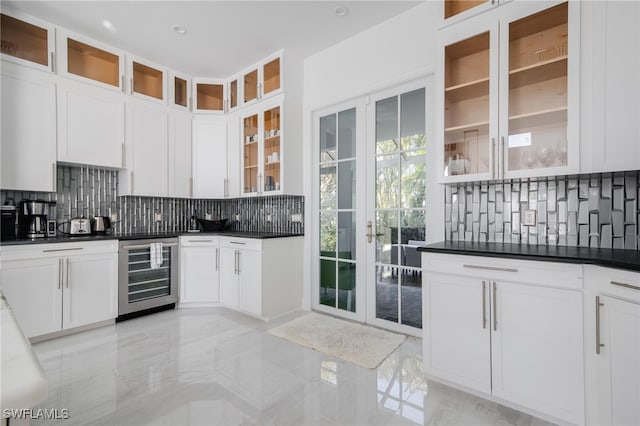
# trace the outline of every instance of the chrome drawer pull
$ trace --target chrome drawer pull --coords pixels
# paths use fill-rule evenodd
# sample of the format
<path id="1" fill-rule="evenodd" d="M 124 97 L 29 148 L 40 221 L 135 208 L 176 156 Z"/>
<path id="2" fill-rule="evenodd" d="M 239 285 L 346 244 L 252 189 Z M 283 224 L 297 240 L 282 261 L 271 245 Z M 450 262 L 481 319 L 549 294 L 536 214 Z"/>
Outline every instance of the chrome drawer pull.
<path id="1" fill-rule="evenodd" d="M 600 348 L 606 346 L 603 344 L 601 344 L 600 327 L 600 307 L 605 305 L 604 304 L 600 302 L 600 296 L 596 296 L 596 331 L 596 354 L 600 354 Z"/>
<path id="2" fill-rule="evenodd" d="M 150 248 L 150 245 L 146 244 L 147 245 L 128 245 L 121 248 L 132 249 L 139 249 Z M 175 246 L 178 244 L 176 243 L 162 243 L 163 245 L 163 247 L 168 247 Z"/>
<path id="3" fill-rule="evenodd" d="M 210 243 L 214 241 L 212 240 L 187 240 L 187 242 L 194 243 Z"/>
<path id="4" fill-rule="evenodd" d="M 482 294 L 482 317 L 483 329 L 487 328 L 486 327 L 486 281 L 482 281 L 482 285 L 483 289 Z"/>
<path id="5" fill-rule="evenodd" d="M 241 245 L 245 245 L 247 244 L 243 242 L 239 242 L 231 241 L 228 243 L 232 244 Z"/>
<path id="6" fill-rule="evenodd" d="M 463 268 L 479 269 L 486 270 L 496 271 L 507 272 L 518 272 L 518 269 L 508 268 L 495 267 L 483 266 L 471 265 L 463 264 Z"/>
<path id="7" fill-rule="evenodd" d="M 42 251 L 44 252 L 53 252 L 70 251 L 74 251 L 83 250 L 82 246 L 77 248 L 73 248 L 55 249 L 46 249 Z"/>
<path id="8" fill-rule="evenodd" d="M 497 332 L 497 298 L 496 291 L 497 293 L 496 286 L 496 282 L 493 282 L 493 330 Z"/>
<path id="9" fill-rule="evenodd" d="M 640 290 L 640 287 L 625 283 L 613 281 L 610 281 L 611 284 L 614 285 L 635 290 Z"/>

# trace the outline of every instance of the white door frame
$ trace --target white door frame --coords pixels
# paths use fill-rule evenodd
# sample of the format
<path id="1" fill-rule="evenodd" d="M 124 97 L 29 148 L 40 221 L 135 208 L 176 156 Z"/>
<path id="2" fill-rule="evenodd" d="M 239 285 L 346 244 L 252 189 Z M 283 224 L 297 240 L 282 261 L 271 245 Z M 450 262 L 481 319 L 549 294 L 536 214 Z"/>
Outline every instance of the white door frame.
<path id="1" fill-rule="evenodd" d="M 366 220 L 371 220 L 374 228 L 373 234 L 377 234 L 375 213 L 376 149 L 375 138 L 376 132 L 376 102 L 385 99 L 423 88 L 425 89 L 425 136 L 429 137 L 429 126 L 430 122 L 427 118 L 431 109 L 428 104 L 433 94 L 429 76 L 421 78 L 386 89 L 377 92 L 371 95 L 367 108 L 366 157 Z M 366 262 L 367 302 L 366 323 L 393 331 L 418 337 L 422 337 L 422 330 L 417 328 L 399 324 L 386 320 L 376 318 L 376 264 L 375 260 L 376 254 L 375 238 L 371 243 L 367 245 Z M 427 153 L 432 155 L 436 153 Z"/>
<path id="2" fill-rule="evenodd" d="M 366 228 L 365 191 L 362 184 L 365 180 L 365 163 L 366 159 L 365 144 L 365 136 L 366 98 L 361 97 L 312 112 L 313 141 L 312 154 L 312 196 L 309 202 L 312 217 L 311 224 L 315 229 L 311 232 L 311 246 L 312 309 L 332 315 L 364 323 L 366 319 L 365 307 L 367 286 L 366 284 L 365 251 Z M 356 207 L 356 228 L 357 232 L 356 245 L 356 313 L 319 304 L 319 235 L 319 164 L 320 141 L 319 136 L 319 123 L 320 117 L 356 108 Z"/>

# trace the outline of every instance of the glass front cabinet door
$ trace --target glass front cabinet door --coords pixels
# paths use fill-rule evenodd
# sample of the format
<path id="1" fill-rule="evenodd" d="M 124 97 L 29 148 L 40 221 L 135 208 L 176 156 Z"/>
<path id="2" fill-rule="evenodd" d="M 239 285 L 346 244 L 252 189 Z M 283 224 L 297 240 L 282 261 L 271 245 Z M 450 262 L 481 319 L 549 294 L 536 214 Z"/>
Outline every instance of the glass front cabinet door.
<path id="1" fill-rule="evenodd" d="M 242 195 L 265 195 L 277 193 L 282 193 L 282 166 L 283 162 L 282 137 L 282 107 L 280 102 L 269 102 L 259 108 L 254 108 L 242 117 Z"/>
<path id="2" fill-rule="evenodd" d="M 24 16 L 21 14 L 8 14 L 4 12 L 0 15 L 1 48 L 2 58 L 11 61 L 36 68 L 51 71 L 53 70 L 54 46 L 54 29 L 51 25 L 38 20 Z"/>
<path id="3" fill-rule="evenodd" d="M 193 91 L 195 96 L 193 112 L 200 113 L 206 113 L 221 114 L 225 112 L 225 81 L 214 79 L 193 79 L 194 90 Z"/>
<path id="4" fill-rule="evenodd" d="M 512 2 L 499 9 L 500 14 L 492 12 L 472 18 L 459 25 L 455 25 L 439 31 L 441 48 L 438 67 L 440 74 L 438 81 L 439 125 L 438 162 L 440 182 L 470 181 L 555 175 L 578 171 L 578 134 L 579 109 L 577 68 L 579 3 L 575 2 Z"/>

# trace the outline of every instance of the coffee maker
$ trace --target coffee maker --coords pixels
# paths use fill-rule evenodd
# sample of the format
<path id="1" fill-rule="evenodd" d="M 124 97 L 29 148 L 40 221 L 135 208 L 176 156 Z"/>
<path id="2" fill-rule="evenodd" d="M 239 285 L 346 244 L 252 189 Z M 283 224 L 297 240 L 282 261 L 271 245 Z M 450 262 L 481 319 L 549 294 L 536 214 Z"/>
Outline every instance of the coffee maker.
<path id="1" fill-rule="evenodd" d="M 20 238 L 36 239 L 43 238 L 47 236 L 48 225 L 47 221 L 51 203 L 49 202 L 37 200 L 25 200 L 20 202 L 20 208 L 18 214 L 18 233 Z"/>

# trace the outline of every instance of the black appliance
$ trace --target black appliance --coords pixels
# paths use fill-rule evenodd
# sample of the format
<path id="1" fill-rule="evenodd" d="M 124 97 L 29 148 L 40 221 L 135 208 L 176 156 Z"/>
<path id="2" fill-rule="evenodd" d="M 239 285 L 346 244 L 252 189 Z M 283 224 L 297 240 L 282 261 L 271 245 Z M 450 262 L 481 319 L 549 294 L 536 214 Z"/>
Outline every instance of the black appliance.
<path id="1" fill-rule="evenodd" d="M 3 241 L 16 240 L 16 206 L 12 205 L 2 205 L 0 208 L 1 221 L 0 226 L 0 240 Z"/>

